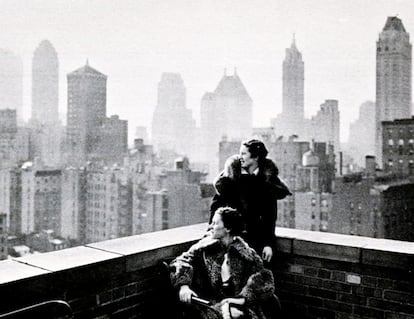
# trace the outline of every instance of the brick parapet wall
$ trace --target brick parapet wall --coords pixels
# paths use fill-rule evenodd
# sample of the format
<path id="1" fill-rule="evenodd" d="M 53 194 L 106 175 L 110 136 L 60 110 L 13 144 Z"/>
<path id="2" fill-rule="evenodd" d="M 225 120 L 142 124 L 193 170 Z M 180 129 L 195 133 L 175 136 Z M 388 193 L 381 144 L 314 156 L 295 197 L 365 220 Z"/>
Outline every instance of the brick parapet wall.
<path id="1" fill-rule="evenodd" d="M 187 248 L 204 233 L 207 225 L 201 224 L 176 229 L 107 241 L 50 253 L 34 255 L 0 262 L 0 294 L 2 298 L 0 313 L 34 303 L 55 298 L 68 301 L 76 314 L 74 318 L 172 318 L 171 302 L 165 282 L 165 277 L 160 274 L 159 261 L 172 258 Z M 412 271 L 413 267 L 414 243 L 404 242 L 277 228 L 278 244 L 274 265 L 277 292 L 281 299 L 286 318 L 382 318 L 387 319 L 414 318 L 414 295 Z"/>
<path id="2" fill-rule="evenodd" d="M 301 231 L 286 229 L 279 229 L 279 250 L 274 266 L 277 290 L 284 306 L 286 317 L 311 318 L 330 318 L 334 319 L 355 318 L 368 318 L 401 319 L 414 318 L 414 288 L 413 284 L 414 256 L 414 243 L 324 233 Z"/>

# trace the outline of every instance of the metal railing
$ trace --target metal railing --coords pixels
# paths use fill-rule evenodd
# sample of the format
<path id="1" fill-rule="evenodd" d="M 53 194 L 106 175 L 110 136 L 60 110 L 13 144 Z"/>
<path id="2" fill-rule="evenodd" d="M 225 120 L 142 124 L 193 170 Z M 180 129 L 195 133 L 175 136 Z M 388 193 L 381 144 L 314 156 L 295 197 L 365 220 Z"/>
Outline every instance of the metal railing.
<path id="1" fill-rule="evenodd" d="M 12 319 L 33 318 L 64 319 L 62 318 L 68 319 L 73 318 L 73 312 L 70 305 L 66 301 L 60 300 L 50 300 L 28 306 L 5 313 L 0 314 L 0 319 Z"/>

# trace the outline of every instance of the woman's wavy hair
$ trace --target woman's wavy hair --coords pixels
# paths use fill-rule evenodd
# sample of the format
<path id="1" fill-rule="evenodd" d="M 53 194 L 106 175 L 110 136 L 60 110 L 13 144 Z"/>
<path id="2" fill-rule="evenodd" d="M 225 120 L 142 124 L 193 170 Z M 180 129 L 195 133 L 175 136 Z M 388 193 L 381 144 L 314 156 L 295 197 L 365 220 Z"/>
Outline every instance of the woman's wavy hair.
<path id="1" fill-rule="evenodd" d="M 230 235 L 233 236 L 238 236 L 242 234 L 244 232 L 245 228 L 245 224 L 243 218 L 239 212 L 235 209 L 230 207 L 219 207 L 214 213 L 220 215 L 223 222 L 224 227 L 230 231 Z"/>
<path id="2" fill-rule="evenodd" d="M 268 151 L 262 141 L 256 139 L 252 139 L 247 141 L 242 142 L 242 146 L 243 144 L 248 150 L 253 158 L 258 158 L 258 162 L 263 162 L 268 154 Z"/>

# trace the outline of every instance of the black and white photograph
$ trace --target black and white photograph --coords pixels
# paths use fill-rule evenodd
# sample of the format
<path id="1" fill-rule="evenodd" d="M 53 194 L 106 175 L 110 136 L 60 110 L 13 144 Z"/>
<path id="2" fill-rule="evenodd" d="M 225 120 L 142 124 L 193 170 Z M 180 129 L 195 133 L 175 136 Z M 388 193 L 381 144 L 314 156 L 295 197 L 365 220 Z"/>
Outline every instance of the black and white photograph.
<path id="1" fill-rule="evenodd" d="M 414 138 L 412 45 L 414 37 L 414 0 L 0 0 L 0 297 L 0 319 L 44 318 L 139 319 L 167 318 L 172 319 L 414 319 Z"/>

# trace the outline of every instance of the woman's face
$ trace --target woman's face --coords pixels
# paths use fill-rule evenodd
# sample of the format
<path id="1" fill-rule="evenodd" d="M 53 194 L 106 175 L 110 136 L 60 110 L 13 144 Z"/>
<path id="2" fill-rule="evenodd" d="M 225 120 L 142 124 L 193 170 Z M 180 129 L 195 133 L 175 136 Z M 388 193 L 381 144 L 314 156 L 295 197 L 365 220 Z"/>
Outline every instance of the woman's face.
<path id="1" fill-rule="evenodd" d="M 220 214 L 215 214 L 212 220 L 212 234 L 213 238 L 217 239 L 221 239 L 225 237 L 229 232 L 229 230 L 225 228 Z"/>
<path id="2" fill-rule="evenodd" d="M 258 159 L 252 157 L 250 152 L 248 148 L 244 145 L 241 145 L 239 153 L 239 155 L 241 166 L 245 169 L 249 169 L 249 167 L 253 165 L 257 165 L 257 163 Z"/>

